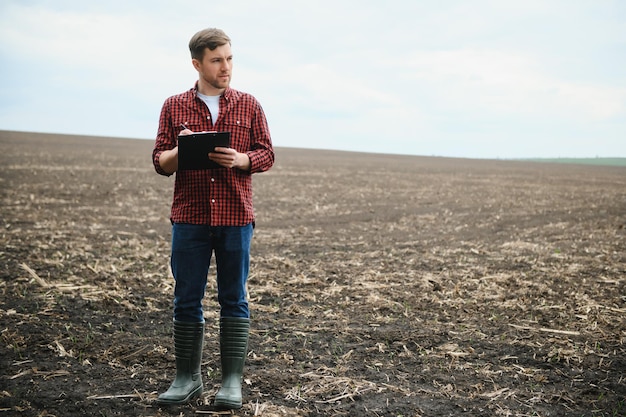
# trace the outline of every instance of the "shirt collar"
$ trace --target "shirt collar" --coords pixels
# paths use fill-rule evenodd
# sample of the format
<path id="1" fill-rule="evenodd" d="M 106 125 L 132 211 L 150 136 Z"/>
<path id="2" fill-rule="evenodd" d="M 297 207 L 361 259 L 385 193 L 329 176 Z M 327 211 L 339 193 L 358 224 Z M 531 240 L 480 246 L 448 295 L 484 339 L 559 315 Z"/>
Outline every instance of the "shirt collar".
<path id="1" fill-rule="evenodd" d="M 223 96 L 228 102 L 231 98 L 233 93 L 233 89 L 231 87 L 227 87 L 225 91 L 223 92 L 221 96 Z M 195 97 L 198 97 L 198 81 L 196 81 L 192 90 L 193 93 Z"/>

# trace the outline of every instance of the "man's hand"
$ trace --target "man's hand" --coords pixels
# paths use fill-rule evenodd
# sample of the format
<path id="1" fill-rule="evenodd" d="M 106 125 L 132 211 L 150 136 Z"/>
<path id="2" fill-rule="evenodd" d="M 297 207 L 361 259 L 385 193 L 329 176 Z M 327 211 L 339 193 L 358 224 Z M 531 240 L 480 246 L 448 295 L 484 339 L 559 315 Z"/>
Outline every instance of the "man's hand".
<path id="1" fill-rule="evenodd" d="M 169 174 L 172 174 L 177 171 L 178 167 L 178 146 L 172 148 L 174 149 L 163 151 L 159 158 L 159 164 L 163 170 Z"/>
<path id="2" fill-rule="evenodd" d="M 241 170 L 246 171 L 250 170 L 250 160 L 247 154 L 238 152 L 234 149 L 221 147 L 216 147 L 214 152 L 209 153 L 208 156 L 211 160 L 226 168 L 237 168 Z"/>

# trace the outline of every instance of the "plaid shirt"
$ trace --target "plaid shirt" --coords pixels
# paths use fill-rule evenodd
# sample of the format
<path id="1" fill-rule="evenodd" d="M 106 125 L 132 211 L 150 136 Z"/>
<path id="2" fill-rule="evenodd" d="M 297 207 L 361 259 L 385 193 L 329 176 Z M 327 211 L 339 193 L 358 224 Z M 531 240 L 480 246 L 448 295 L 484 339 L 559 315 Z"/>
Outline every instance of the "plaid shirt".
<path id="1" fill-rule="evenodd" d="M 231 131 L 231 147 L 239 152 L 248 154 L 251 163 L 250 172 L 245 172 L 236 168 L 231 169 L 223 168 L 203 170 L 181 171 L 176 173 L 173 201 L 170 218 L 172 222 L 209 225 L 214 226 L 242 226 L 254 221 L 251 174 L 268 170 L 274 164 L 274 153 L 266 118 L 259 102 L 251 95 L 229 88 L 220 96 L 218 121 L 213 125 L 208 107 L 197 95 L 197 81 L 196 86 L 190 90 L 167 99 L 162 107 L 156 141 L 152 156 L 155 169 L 159 174 L 169 176 L 160 166 L 159 157 L 163 151 L 173 149 L 177 144 L 177 136 L 182 129 L 181 124 L 193 131 Z"/>

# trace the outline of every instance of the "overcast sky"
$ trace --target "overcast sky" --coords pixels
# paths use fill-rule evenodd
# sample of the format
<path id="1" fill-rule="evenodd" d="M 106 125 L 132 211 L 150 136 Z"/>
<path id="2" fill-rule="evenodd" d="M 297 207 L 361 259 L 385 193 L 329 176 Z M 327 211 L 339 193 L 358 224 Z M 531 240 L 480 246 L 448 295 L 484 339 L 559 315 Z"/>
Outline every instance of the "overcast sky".
<path id="1" fill-rule="evenodd" d="M 188 51 L 189 38 L 204 27 L 222 27 L 231 38 L 235 64 L 231 86 L 257 96 L 266 112 L 275 146 L 480 158 L 572 157 L 626 157 L 626 0 L 409 0 L 231 1 L 191 0 L 101 1 L 67 0 L 0 0 L 0 129 L 154 139 L 162 102 L 169 96 L 191 88 L 197 78 Z"/>

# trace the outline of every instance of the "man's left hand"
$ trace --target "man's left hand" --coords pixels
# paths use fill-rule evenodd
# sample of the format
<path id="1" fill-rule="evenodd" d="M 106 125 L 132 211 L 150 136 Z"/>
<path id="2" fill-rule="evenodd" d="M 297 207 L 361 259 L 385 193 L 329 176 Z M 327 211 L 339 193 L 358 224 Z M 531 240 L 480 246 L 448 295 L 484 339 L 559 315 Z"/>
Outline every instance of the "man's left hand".
<path id="1" fill-rule="evenodd" d="M 226 168 L 237 168 L 241 170 L 248 171 L 250 168 L 250 160 L 247 154 L 237 152 L 235 149 L 222 147 L 216 147 L 214 152 L 209 153 L 208 156 L 211 160 Z"/>

